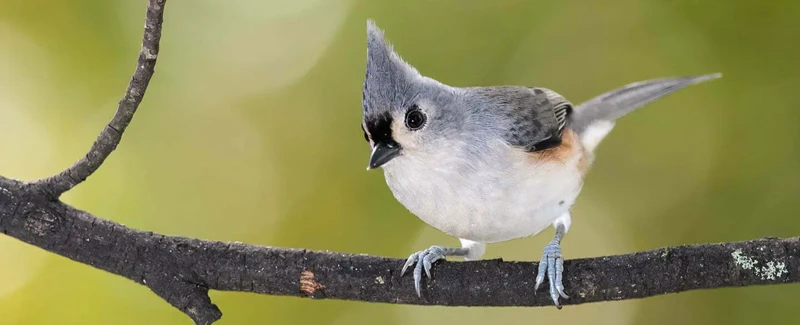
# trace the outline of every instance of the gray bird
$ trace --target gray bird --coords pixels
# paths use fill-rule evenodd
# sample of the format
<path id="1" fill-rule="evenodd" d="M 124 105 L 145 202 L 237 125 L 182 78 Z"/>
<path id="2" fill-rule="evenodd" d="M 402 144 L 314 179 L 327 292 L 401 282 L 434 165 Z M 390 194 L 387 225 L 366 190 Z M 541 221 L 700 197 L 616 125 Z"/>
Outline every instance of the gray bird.
<path id="1" fill-rule="evenodd" d="M 422 75 L 398 55 L 372 20 L 367 21 L 368 44 L 366 74 L 363 86 L 363 132 L 372 149 L 367 170 L 382 167 L 387 183 L 395 198 L 411 212 L 430 225 L 461 240 L 461 247 L 434 246 L 412 254 L 402 267 L 401 276 L 412 265 L 416 291 L 419 296 L 423 269 L 429 278 L 432 264 L 447 256 L 462 257 L 466 260 L 477 260 L 485 253 L 485 245 L 536 235 L 551 225 L 555 228 L 555 237 L 544 249 L 534 287 L 534 293 L 547 276 L 550 296 L 560 310 L 559 297 L 567 298 L 562 282 L 563 260 L 560 243 L 572 224 L 570 210 L 582 188 L 583 180 L 593 161 L 595 148 L 614 126 L 615 120 L 657 99 L 687 86 L 720 77 L 719 73 L 690 77 L 656 79 L 634 83 L 609 92 L 576 106 L 554 91 L 539 87 L 509 86 L 475 87 L 453 87 Z"/>

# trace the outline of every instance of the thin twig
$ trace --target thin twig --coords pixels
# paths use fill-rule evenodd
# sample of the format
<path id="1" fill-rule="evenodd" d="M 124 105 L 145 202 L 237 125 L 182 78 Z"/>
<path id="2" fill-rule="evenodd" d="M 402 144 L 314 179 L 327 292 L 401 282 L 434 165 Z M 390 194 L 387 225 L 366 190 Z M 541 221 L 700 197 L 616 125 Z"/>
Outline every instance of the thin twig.
<path id="1" fill-rule="evenodd" d="M 134 114 L 142 101 L 150 80 L 154 74 L 154 70 L 159 51 L 159 45 L 161 34 L 164 7 L 166 0 L 149 0 L 148 5 L 143 39 L 139 53 L 137 65 L 123 97 L 119 102 L 117 110 L 114 116 L 101 132 L 87 154 L 67 169 L 53 176 L 33 182 L 33 186 L 55 198 L 81 183 L 94 173 L 115 149 L 119 143 Z"/>

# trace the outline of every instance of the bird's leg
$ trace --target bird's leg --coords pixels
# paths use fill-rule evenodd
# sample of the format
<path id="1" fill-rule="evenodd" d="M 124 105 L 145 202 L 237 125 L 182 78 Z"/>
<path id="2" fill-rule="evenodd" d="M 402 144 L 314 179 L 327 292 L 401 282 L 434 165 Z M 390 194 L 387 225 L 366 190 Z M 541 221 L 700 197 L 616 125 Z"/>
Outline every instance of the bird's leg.
<path id="1" fill-rule="evenodd" d="M 462 247 L 453 247 L 431 246 L 430 248 L 411 254 L 405 263 L 400 273 L 401 277 L 409 267 L 415 264 L 413 274 L 416 292 L 421 298 L 421 287 L 422 271 L 424 270 L 429 279 L 431 277 L 430 270 L 433 263 L 448 256 L 464 257 L 465 260 L 474 260 L 479 258 L 485 253 L 485 244 L 480 243 L 464 239 L 460 239 Z"/>
<path id="2" fill-rule="evenodd" d="M 560 245 L 561 240 L 568 229 L 570 224 L 570 217 L 568 213 L 554 222 L 554 226 L 556 230 L 556 234 L 549 244 L 545 246 L 543 255 L 540 262 L 535 284 L 534 292 L 538 290 L 546 275 L 549 283 L 549 293 L 555 305 L 558 309 L 562 308 L 558 301 L 559 297 L 565 298 L 569 298 L 565 293 L 562 281 L 563 265 L 563 258 Z"/>

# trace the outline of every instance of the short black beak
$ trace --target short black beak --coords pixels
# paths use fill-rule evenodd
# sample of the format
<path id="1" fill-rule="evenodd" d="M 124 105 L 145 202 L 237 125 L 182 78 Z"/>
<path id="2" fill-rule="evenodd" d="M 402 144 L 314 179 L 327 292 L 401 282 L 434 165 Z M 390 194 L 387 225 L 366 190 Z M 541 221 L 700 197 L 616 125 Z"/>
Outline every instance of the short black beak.
<path id="1" fill-rule="evenodd" d="M 380 167 L 399 155 L 401 151 L 399 146 L 395 144 L 376 143 L 374 147 L 372 152 L 367 170 L 376 168 Z"/>

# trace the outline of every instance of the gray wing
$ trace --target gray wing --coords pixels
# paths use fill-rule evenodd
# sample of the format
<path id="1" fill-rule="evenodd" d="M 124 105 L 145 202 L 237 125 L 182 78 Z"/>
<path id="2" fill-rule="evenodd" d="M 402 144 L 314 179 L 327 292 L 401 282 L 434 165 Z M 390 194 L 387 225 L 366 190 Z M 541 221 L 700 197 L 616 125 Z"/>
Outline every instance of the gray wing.
<path id="1" fill-rule="evenodd" d="M 517 86 L 496 86 L 473 88 L 477 93 L 488 99 L 489 105 L 496 106 L 500 113 L 505 114 L 505 119 L 508 123 L 503 135 L 504 140 L 511 145 L 523 148 L 528 151 L 542 150 L 556 146 L 561 143 L 561 133 L 567 122 L 567 118 L 571 110 L 571 104 L 561 96 L 545 88 L 532 88 Z"/>
<path id="2" fill-rule="evenodd" d="M 678 90 L 699 83 L 721 77 L 721 73 L 707 74 L 709 75 L 672 78 L 653 79 L 629 84 L 617 89 L 608 92 L 587 101 L 575 107 L 574 112 L 567 117 L 567 127 L 579 134 L 583 133 L 589 125 L 596 121 L 613 121 L 643 106 Z"/>

